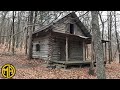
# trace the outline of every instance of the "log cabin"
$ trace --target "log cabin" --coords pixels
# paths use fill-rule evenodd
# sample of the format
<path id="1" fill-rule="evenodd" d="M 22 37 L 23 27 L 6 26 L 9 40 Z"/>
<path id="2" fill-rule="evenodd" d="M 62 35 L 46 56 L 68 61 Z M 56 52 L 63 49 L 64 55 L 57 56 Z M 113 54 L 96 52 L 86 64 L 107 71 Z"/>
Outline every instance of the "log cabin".
<path id="1" fill-rule="evenodd" d="M 76 12 L 71 12 L 73 13 L 70 13 L 58 20 L 50 24 L 40 28 L 40 29 L 33 32 L 32 35 L 32 57 L 34 58 L 38 58 L 55 63 L 68 64 L 75 64 L 86 63 L 90 63 L 90 61 L 85 60 L 85 45 L 87 44 L 91 44 L 91 39 L 92 37 L 89 31 L 83 24 L 79 19 L 75 13 Z"/>

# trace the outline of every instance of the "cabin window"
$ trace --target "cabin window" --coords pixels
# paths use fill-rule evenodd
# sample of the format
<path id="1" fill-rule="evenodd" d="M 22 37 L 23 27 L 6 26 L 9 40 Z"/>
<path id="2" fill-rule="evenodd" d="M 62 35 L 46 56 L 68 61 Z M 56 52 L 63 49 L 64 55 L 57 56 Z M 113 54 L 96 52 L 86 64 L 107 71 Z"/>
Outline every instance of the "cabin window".
<path id="1" fill-rule="evenodd" d="M 74 34 L 74 24 L 70 24 L 70 34 Z"/>
<path id="2" fill-rule="evenodd" d="M 40 44 L 36 44 L 36 51 L 40 51 Z"/>

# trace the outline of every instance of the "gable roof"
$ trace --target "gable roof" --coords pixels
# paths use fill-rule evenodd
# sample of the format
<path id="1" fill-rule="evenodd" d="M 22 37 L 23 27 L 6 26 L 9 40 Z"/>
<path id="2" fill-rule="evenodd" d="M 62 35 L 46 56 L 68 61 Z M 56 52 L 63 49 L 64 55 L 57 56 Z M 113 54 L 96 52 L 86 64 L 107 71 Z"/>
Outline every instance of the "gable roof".
<path id="1" fill-rule="evenodd" d="M 57 20 L 56 20 L 53 22 L 47 25 L 42 27 L 38 30 L 33 32 L 33 34 L 40 32 L 43 30 L 50 28 L 56 23 L 65 18 L 70 16 L 76 23 L 81 29 L 83 33 L 86 37 L 91 37 L 91 35 L 89 31 L 87 29 L 79 19 L 79 17 L 76 17 L 78 16 L 74 13 L 76 12 L 71 12 L 73 13 L 70 13 Z"/>

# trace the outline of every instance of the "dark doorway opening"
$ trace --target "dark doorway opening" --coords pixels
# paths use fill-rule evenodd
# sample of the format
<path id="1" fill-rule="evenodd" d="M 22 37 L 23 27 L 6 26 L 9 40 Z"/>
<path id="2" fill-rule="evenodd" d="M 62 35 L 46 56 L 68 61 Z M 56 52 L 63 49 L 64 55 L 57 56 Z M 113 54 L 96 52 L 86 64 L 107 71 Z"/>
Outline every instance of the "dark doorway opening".
<path id="1" fill-rule="evenodd" d="M 70 24 L 70 34 L 74 34 L 74 24 Z"/>

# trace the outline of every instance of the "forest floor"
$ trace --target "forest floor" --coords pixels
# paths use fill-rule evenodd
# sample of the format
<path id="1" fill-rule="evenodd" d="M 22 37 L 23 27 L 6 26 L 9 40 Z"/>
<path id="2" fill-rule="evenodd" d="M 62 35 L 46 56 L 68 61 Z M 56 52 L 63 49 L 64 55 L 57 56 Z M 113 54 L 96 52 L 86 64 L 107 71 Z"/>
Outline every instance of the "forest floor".
<path id="1" fill-rule="evenodd" d="M 4 64 L 9 63 L 15 66 L 16 70 L 16 73 L 14 77 L 12 78 L 15 79 L 94 79 L 98 78 L 96 76 L 92 76 L 88 74 L 89 68 L 90 67 L 77 68 L 73 67 L 69 69 L 59 68 L 52 69 L 50 68 L 46 68 L 45 63 L 45 62 L 41 60 L 37 60 L 33 59 L 31 60 L 27 60 L 27 57 L 21 53 L 20 53 L 16 55 L 8 55 L 10 54 L 3 55 L 5 54 L 1 55 L 0 56 L 0 70 L 1 68 Z M 107 64 L 105 68 L 106 68 L 106 71 L 107 79 L 120 79 L 120 64 L 117 62 L 112 62 L 111 64 Z M 4 79 L 1 74 L 1 69 L 0 71 L 0 78 L 3 79 Z"/>

